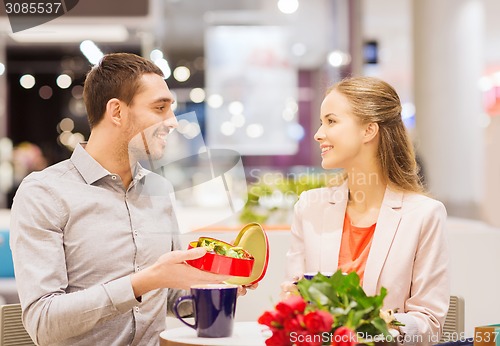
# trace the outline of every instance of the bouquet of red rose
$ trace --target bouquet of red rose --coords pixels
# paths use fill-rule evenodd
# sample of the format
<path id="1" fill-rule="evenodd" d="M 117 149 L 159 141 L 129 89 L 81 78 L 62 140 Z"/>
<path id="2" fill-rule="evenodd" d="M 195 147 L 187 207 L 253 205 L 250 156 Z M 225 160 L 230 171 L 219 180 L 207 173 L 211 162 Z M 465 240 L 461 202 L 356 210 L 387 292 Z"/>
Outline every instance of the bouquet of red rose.
<path id="1" fill-rule="evenodd" d="M 384 287 L 377 296 L 367 296 L 360 284 L 359 276 L 355 273 L 344 275 L 341 271 L 337 271 L 333 276 L 327 277 L 319 273 L 310 280 L 302 279 L 297 284 L 300 295 L 292 296 L 276 305 L 274 310 L 265 312 L 258 318 L 258 323 L 268 326 L 272 332 L 272 336 L 266 340 L 266 345 L 286 346 L 290 345 L 324 345 L 349 346 L 361 343 L 368 345 L 374 345 L 376 341 L 393 340 L 388 330 L 389 325 L 396 326 L 403 325 L 393 318 L 392 312 L 382 311 L 383 300 L 387 293 Z"/>

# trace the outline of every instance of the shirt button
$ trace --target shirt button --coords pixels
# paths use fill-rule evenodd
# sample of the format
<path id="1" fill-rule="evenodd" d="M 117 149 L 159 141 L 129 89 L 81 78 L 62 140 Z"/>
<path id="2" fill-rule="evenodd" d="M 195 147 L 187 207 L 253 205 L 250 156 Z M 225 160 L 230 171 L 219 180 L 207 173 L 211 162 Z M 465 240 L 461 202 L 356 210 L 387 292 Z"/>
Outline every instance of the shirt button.
<path id="1" fill-rule="evenodd" d="M 133 235 L 137 237 L 138 236 L 138 232 L 139 231 L 135 230 L 133 231 Z"/>
<path id="2" fill-rule="evenodd" d="M 134 308 L 135 312 L 137 312 L 138 313 L 139 311 L 139 307 L 137 306 L 135 307 Z"/>
<path id="3" fill-rule="evenodd" d="M 135 270 L 136 272 L 140 271 L 140 267 L 138 266 L 136 266 Z"/>

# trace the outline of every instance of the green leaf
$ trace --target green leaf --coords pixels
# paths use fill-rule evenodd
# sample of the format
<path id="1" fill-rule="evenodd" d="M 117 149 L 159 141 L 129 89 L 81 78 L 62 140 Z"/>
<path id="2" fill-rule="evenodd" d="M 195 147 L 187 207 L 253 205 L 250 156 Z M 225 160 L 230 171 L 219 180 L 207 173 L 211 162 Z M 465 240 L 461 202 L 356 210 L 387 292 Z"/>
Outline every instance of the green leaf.
<path id="1" fill-rule="evenodd" d="M 372 325 L 382 334 L 386 337 L 389 337 L 390 335 L 389 331 L 388 330 L 387 324 L 383 319 L 379 317 L 375 317 L 371 322 Z"/>
<path id="2" fill-rule="evenodd" d="M 340 326 L 346 326 L 351 328 L 357 332 L 361 332 L 370 336 L 383 335 L 388 336 L 388 327 L 385 321 L 379 316 L 387 290 L 382 288 L 379 295 L 371 296 L 367 296 L 360 284 L 360 278 L 356 273 L 352 273 L 345 275 L 339 270 L 329 278 L 319 273 L 310 280 L 303 279 L 298 282 L 297 286 L 300 293 L 305 300 L 309 302 L 307 312 L 316 309 L 328 310 L 334 318 L 334 323 L 332 327 L 332 332 Z"/>
<path id="3" fill-rule="evenodd" d="M 309 289 L 309 295 L 311 299 L 311 302 L 315 303 L 319 308 L 321 308 L 330 303 L 331 301 L 320 286 L 311 286 Z"/>

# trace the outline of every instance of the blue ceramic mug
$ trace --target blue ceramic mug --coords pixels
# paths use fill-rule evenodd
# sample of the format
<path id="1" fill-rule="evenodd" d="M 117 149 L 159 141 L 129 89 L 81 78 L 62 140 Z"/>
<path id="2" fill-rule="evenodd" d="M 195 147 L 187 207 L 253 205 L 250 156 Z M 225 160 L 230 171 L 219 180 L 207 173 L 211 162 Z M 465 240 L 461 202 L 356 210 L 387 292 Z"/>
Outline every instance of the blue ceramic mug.
<path id="1" fill-rule="evenodd" d="M 308 280 L 311 280 L 314 276 L 318 274 L 320 272 L 307 272 L 303 274 L 304 278 Z M 322 272 L 320 273 L 327 277 L 329 278 L 334 274 L 331 272 Z"/>
<path id="2" fill-rule="evenodd" d="M 196 330 L 199 337 L 206 337 L 210 338 L 227 337 L 231 336 L 233 331 L 235 311 L 236 306 L 238 286 L 225 284 L 207 284 L 203 285 L 195 285 L 190 288 L 191 295 L 181 297 L 174 303 L 173 312 L 180 321 L 186 325 Z M 187 323 L 180 315 L 178 311 L 178 306 L 184 301 L 192 300 L 194 313 L 194 324 Z"/>

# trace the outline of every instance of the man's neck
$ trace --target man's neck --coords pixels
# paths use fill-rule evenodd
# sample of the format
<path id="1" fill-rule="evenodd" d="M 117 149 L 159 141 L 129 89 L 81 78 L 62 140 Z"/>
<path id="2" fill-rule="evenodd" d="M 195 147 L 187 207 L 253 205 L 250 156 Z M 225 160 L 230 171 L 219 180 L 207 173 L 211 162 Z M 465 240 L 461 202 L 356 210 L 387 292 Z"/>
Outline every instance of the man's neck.
<path id="1" fill-rule="evenodd" d="M 126 145 L 120 145 L 118 141 L 109 140 L 105 139 L 101 136 L 93 136 L 92 133 L 85 148 L 85 149 L 100 165 L 111 173 L 119 175 L 126 189 L 132 181 L 131 163 L 129 159 L 128 151 Z"/>

